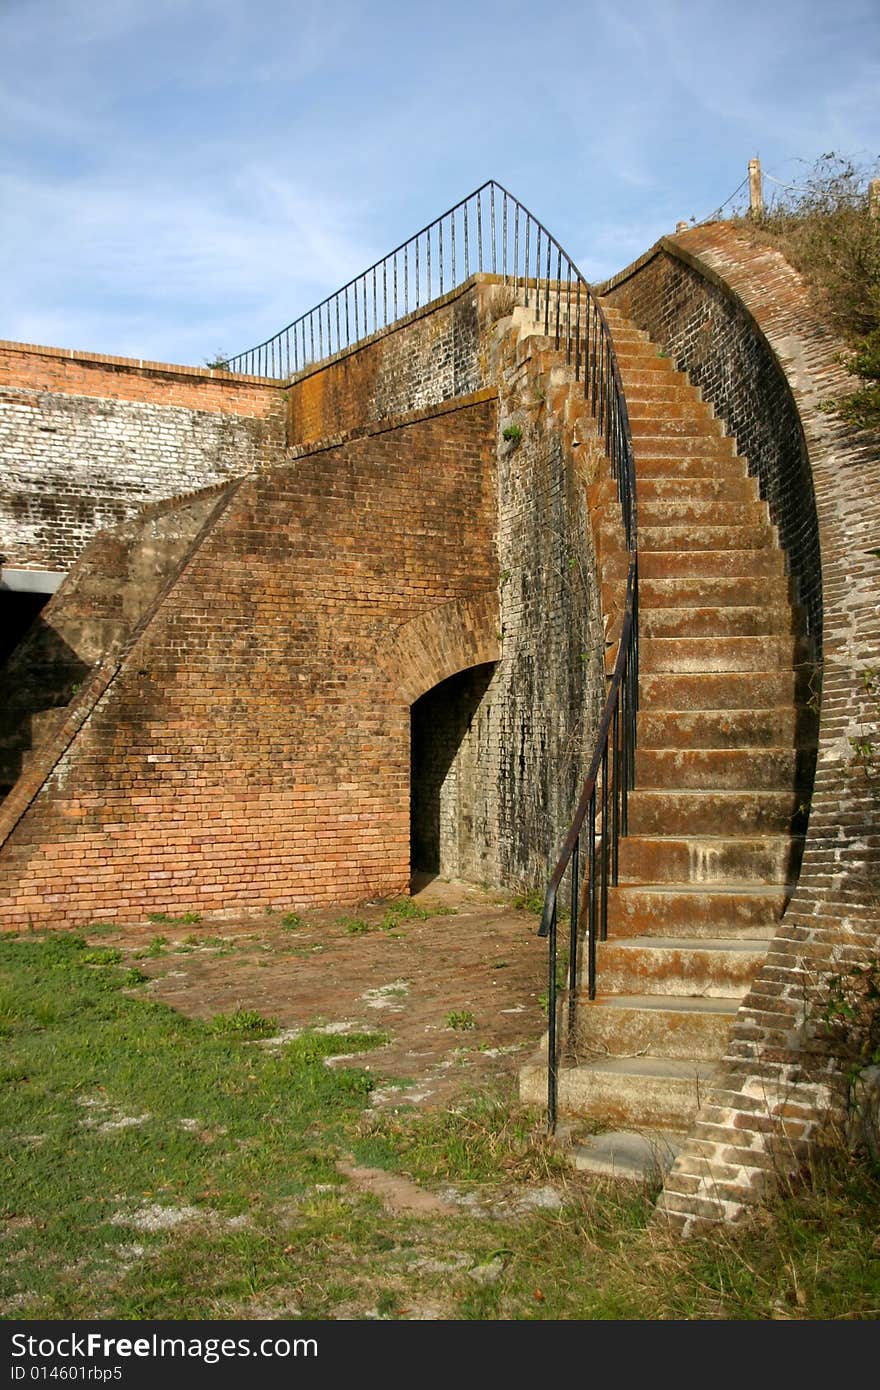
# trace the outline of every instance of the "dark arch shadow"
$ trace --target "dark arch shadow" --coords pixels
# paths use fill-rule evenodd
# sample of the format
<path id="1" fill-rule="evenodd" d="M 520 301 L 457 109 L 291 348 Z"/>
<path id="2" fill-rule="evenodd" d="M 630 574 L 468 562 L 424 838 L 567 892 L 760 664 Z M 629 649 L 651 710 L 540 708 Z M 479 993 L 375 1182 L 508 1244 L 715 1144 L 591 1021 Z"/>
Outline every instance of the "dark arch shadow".
<path id="1" fill-rule="evenodd" d="M 469 734 L 475 714 L 485 696 L 495 670 L 495 663 L 483 663 L 463 670 L 437 684 L 411 705 L 410 815 L 411 877 L 423 883 L 425 876 L 436 876 L 451 863 L 458 863 L 459 837 L 468 834 L 473 822 L 472 788 L 462 769 L 460 754 Z"/>

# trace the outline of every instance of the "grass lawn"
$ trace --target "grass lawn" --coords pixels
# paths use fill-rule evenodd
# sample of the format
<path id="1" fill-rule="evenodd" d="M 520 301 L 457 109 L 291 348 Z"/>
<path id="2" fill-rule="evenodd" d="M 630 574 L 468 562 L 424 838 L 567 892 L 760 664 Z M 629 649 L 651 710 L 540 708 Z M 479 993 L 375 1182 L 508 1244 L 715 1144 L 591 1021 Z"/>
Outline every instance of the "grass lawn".
<path id="1" fill-rule="evenodd" d="M 312 1030 L 287 1041 L 273 1041 L 273 1022 L 243 1009 L 211 1021 L 194 1021 L 139 995 L 140 971 L 126 969 L 118 951 L 70 934 L 30 934 L 0 939 L 1 1176 L 0 1317 L 7 1319 L 560 1319 L 876 1318 L 880 1312 L 880 1173 L 843 1153 L 809 1183 L 740 1228 L 682 1243 L 651 1223 L 654 1192 L 625 1184 L 587 1183 L 543 1139 L 540 1117 L 504 1097 L 476 1097 L 452 1112 L 370 1109 L 371 1074 L 347 1059 L 384 1041 L 381 1034 L 341 1035 Z"/>

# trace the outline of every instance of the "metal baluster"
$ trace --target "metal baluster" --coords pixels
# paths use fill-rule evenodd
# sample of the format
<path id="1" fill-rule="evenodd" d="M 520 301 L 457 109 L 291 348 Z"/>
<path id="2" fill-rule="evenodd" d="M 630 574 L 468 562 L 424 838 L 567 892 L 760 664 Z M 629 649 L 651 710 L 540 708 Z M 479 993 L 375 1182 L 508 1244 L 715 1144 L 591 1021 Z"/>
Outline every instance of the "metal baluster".
<path id="1" fill-rule="evenodd" d="M 519 223 L 520 205 L 515 202 L 514 225 L 514 292 L 516 293 L 518 289 L 519 249 Z"/>
<path id="2" fill-rule="evenodd" d="M 608 776 L 608 744 L 606 739 L 602 760 L 602 803 L 601 820 L 602 830 L 601 871 L 601 904 L 600 916 L 601 940 L 605 941 L 607 937 L 608 895 L 608 863 L 609 859 L 608 826 L 609 793 Z"/>
<path id="3" fill-rule="evenodd" d="M 497 274 L 496 226 L 495 219 L 495 188 L 494 183 L 490 185 L 490 206 L 491 228 L 492 266 L 492 271 L 493 275 Z"/>
<path id="4" fill-rule="evenodd" d="M 362 302 L 363 314 L 364 336 L 368 336 L 368 320 L 367 297 L 366 272 L 362 278 Z"/>
<path id="5" fill-rule="evenodd" d="M 339 296 L 338 293 L 335 297 L 336 338 L 337 344 L 337 351 L 341 350 L 341 338 L 340 315 Z"/>
<path id="6" fill-rule="evenodd" d="M 465 279 L 468 279 L 470 275 L 469 264 L 469 247 L 468 234 L 469 212 L 469 202 L 466 202 L 463 206 L 464 257 L 464 269 Z"/>
<path id="7" fill-rule="evenodd" d="M 397 252 L 395 251 L 393 258 L 393 300 L 394 314 L 393 321 L 396 321 L 398 317 L 398 267 Z"/>
<path id="8" fill-rule="evenodd" d="M 549 307 L 551 260 L 551 241 L 548 234 L 547 241 L 546 272 L 545 299 L 545 317 L 544 332 L 545 336 L 549 336 Z"/>
<path id="9" fill-rule="evenodd" d="M 526 214 L 525 223 L 525 253 L 524 258 L 525 278 L 525 307 L 528 308 L 530 295 L 529 284 L 529 253 L 530 231 L 531 218 L 529 214 Z"/>
<path id="10" fill-rule="evenodd" d="M 478 242 L 478 264 L 479 272 L 482 273 L 483 269 L 483 251 L 482 228 L 482 214 L 481 207 L 482 189 L 477 193 L 477 220 Z"/>
<path id="11" fill-rule="evenodd" d="M 388 322 L 387 301 L 387 258 L 383 262 L 383 326 L 387 326 Z"/>
<path id="12" fill-rule="evenodd" d="M 549 969 L 548 974 L 548 1131 L 553 1134 L 556 1124 L 557 1084 L 558 1068 L 556 1035 L 556 965 L 557 907 L 554 901 L 550 924 L 548 950 Z"/>
<path id="13" fill-rule="evenodd" d="M 454 288 L 456 284 L 456 252 L 455 229 L 455 209 L 450 213 L 451 233 L 451 287 Z"/>
<path id="14" fill-rule="evenodd" d="M 347 290 L 346 289 L 344 302 L 345 304 L 345 313 L 346 343 L 346 347 L 350 346 L 351 341 L 350 336 L 350 322 L 349 303 Z"/>
<path id="15" fill-rule="evenodd" d="M 426 303 L 430 303 L 432 297 L 431 284 L 431 228 L 427 228 L 427 294 Z"/>
<path id="16" fill-rule="evenodd" d="M 578 942 L 579 879 L 579 853 L 580 835 L 575 840 L 572 855 L 569 948 L 568 1022 L 568 1033 L 569 1045 L 574 1041 L 576 1016 L 577 966 Z"/>
<path id="17" fill-rule="evenodd" d="M 409 311 L 409 287 L 408 264 L 408 242 L 404 247 L 404 311 L 407 315 Z"/>
<path id="18" fill-rule="evenodd" d="M 378 319 L 377 296 L 377 290 L 376 267 L 372 267 L 373 309 L 373 331 L 377 333 L 379 326 Z"/>
<path id="19" fill-rule="evenodd" d="M 555 348 L 558 352 L 560 340 L 561 289 L 561 249 L 557 247 L 556 301 L 555 330 Z"/>
<path id="20" fill-rule="evenodd" d="M 439 281 L 439 293 L 441 297 L 444 292 L 444 273 L 443 250 L 443 223 L 441 218 L 438 223 L 438 259 Z"/>
<path id="21" fill-rule="evenodd" d="M 580 379 L 581 361 L 581 330 L 580 307 L 581 285 L 580 277 L 576 284 L 576 311 L 575 334 L 576 345 L 575 350 L 575 375 L 576 381 Z"/>
<path id="22" fill-rule="evenodd" d="M 612 746 L 613 750 L 612 767 L 612 813 L 613 817 L 612 830 L 612 882 L 616 886 L 618 882 L 619 858 L 620 811 L 619 803 L 620 795 L 620 750 L 619 746 L 620 724 L 620 692 L 615 702 L 612 726 Z"/>
<path id="23" fill-rule="evenodd" d="M 506 191 L 503 196 L 502 209 L 502 273 L 505 285 L 508 279 L 507 259 L 508 237 L 508 197 Z"/>
<path id="24" fill-rule="evenodd" d="M 540 305 L 540 273 L 541 243 L 542 233 L 540 224 L 537 224 L 536 231 L 536 273 L 535 306 L 536 320 L 540 323 L 541 308 Z"/>
<path id="25" fill-rule="evenodd" d="M 596 794 L 594 785 L 588 805 L 588 937 L 588 998 L 593 1001 L 596 996 L 596 914 L 597 910 L 596 893 L 596 855 L 595 832 Z"/>
<path id="26" fill-rule="evenodd" d="M 313 311 L 310 311 L 309 316 L 310 339 L 311 353 L 311 361 L 315 361 L 314 330 L 314 326 Z"/>

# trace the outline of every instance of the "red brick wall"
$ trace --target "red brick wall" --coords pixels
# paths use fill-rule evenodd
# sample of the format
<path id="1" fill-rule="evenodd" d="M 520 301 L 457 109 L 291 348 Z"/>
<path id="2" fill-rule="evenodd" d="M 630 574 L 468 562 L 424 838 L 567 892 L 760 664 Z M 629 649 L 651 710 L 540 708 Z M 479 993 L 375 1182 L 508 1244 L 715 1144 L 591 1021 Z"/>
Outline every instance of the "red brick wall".
<path id="1" fill-rule="evenodd" d="M 289 440 L 295 446 L 323 440 L 416 409 L 420 409 L 472 393 L 488 384 L 479 351 L 480 297 L 489 277 L 473 277 L 460 288 L 376 334 L 357 347 L 345 351 L 294 378 L 289 389 Z"/>
<path id="2" fill-rule="evenodd" d="M 495 403 L 480 397 L 260 472 L 230 488 L 222 514 L 195 544 L 175 583 L 144 621 L 118 666 L 82 692 L 83 710 L 71 708 L 65 740 L 55 745 L 55 768 L 30 803 L 17 787 L 0 861 L 0 924 L 21 927 L 30 920 L 62 925 L 101 919 L 136 920 L 151 911 L 239 910 L 348 901 L 405 889 L 409 875 L 409 691 L 397 654 L 397 632 L 430 615 L 434 651 L 418 683 L 438 681 L 468 658 L 490 661 L 497 650 Z"/>
<path id="3" fill-rule="evenodd" d="M 146 402 L 264 419 L 277 411 L 280 397 L 279 383 L 258 378 L 243 378 L 204 367 L 179 366 L 63 349 L 0 341 L 0 386 L 94 397 L 103 399 Z"/>

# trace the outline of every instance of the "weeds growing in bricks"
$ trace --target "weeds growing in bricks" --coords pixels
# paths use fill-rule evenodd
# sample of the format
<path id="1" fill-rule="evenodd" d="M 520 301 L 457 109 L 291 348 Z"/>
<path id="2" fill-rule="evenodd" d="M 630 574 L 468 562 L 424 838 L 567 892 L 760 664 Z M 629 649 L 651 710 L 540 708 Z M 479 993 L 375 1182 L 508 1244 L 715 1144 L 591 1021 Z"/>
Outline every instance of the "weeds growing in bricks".
<path id="1" fill-rule="evenodd" d="M 869 182 L 880 173 L 880 164 L 861 165 L 834 152 L 823 155 L 793 189 L 770 203 L 761 218 L 737 217 L 734 224 L 746 234 L 778 249 L 812 286 L 819 312 L 849 345 L 844 365 L 866 383 L 861 389 L 825 404 L 857 428 L 880 428 L 880 217 L 870 215 Z"/>

